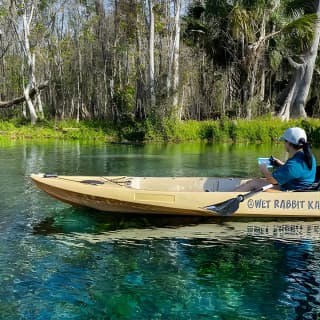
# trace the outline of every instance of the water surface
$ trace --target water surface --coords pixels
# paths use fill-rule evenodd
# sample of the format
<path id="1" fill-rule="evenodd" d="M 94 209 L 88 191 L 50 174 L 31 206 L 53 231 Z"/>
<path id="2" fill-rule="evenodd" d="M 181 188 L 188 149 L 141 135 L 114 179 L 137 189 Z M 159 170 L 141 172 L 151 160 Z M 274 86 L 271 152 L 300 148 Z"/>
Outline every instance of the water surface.
<path id="1" fill-rule="evenodd" d="M 135 217 L 106 215 L 95 211 L 75 209 L 51 199 L 32 185 L 28 176 L 35 171 L 70 175 L 195 176 L 251 176 L 258 175 L 256 158 L 273 155 L 282 159 L 285 155 L 280 144 L 272 146 L 189 144 L 159 144 L 143 146 L 119 145 L 88 145 L 75 142 L 19 142 L 0 140 L 0 177 L 1 181 L 0 206 L 0 319 L 287 319 L 318 319 L 320 308 L 320 250 L 319 245 L 320 221 L 254 221 L 212 220 L 196 218 L 152 217 L 141 216 Z M 320 160 L 319 149 L 314 149 Z"/>

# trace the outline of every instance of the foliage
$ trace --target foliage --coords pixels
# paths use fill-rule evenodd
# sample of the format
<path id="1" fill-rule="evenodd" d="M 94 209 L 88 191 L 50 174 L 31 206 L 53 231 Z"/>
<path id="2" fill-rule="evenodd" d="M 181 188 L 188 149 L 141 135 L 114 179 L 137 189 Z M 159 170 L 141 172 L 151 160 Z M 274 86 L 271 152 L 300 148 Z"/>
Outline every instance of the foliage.
<path id="1" fill-rule="evenodd" d="M 115 135 L 115 130 L 104 123 L 93 121 L 85 121 L 78 123 L 74 120 L 68 121 L 62 121 L 58 123 L 51 121 L 46 121 L 38 122 L 35 127 L 25 123 L 21 120 L 9 121 L 0 121 L 0 131 L 2 136 L 17 139 L 43 139 L 60 139 L 75 140 L 102 141 L 113 140 Z"/>
<path id="2" fill-rule="evenodd" d="M 250 118 L 258 116 L 263 116 L 269 112 L 275 111 L 276 97 L 280 95 L 273 83 L 279 80 L 288 83 L 291 75 L 286 58 L 290 57 L 299 61 L 314 39 L 315 27 L 318 20 L 315 9 L 310 7 L 313 1 L 265 1 L 261 0 L 253 1 L 242 0 L 233 2 L 208 0 L 201 4 L 197 1 L 191 3 L 188 14 L 184 21 L 184 38 L 187 44 L 194 48 L 199 47 L 205 52 L 206 63 L 213 61 L 214 65 L 213 72 L 227 75 L 224 81 L 223 103 L 215 105 L 216 114 L 226 115 L 230 112 L 235 113 L 241 118 L 245 117 Z M 252 100 L 263 104 L 269 104 L 269 108 L 253 108 Z M 201 115 L 201 119 L 213 118 L 208 109 L 205 116 Z M 203 82 L 199 91 L 207 86 L 213 87 L 211 83 Z M 209 110 L 208 98 L 210 94 L 206 93 L 205 105 Z M 214 82 L 214 92 L 218 82 Z M 208 77 L 206 72 L 203 77 Z M 202 74 L 204 70 L 199 68 Z"/>
<path id="3" fill-rule="evenodd" d="M 107 5 L 104 1 L 75 1 L 49 0 L 36 2 L 29 0 L 27 10 L 37 3 L 30 27 L 31 52 L 35 54 L 35 76 L 38 82 L 49 79 L 49 88 L 41 93 L 46 116 L 50 121 L 75 119 L 95 121 L 106 121 L 116 127 L 118 139 L 167 139 L 172 140 L 195 139 L 229 139 L 230 131 L 234 137 L 241 136 L 234 123 L 226 121 L 226 116 L 230 119 L 264 116 L 276 110 L 276 99 L 283 89 L 278 83 L 288 83 L 292 73 L 285 58 L 290 57 L 298 62 L 314 35 L 314 26 L 317 21 L 312 1 L 291 0 L 277 1 L 254 0 L 224 1 L 192 1 L 186 10 L 182 10 L 178 93 L 179 97 L 179 110 L 171 105 L 173 100 L 172 79 L 175 28 L 174 23 L 174 0 L 163 1 L 153 0 L 155 20 L 155 67 L 154 71 L 156 106 L 151 109 L 149 93 L 148 11 L 147 2 L 118 0 Z M 1 32 L 0 55 L 1 100 L 6 101 L 22 95 L 29 77 L 26 57 L 23 48 L 23 40 L 13 28 L 12 20 L 17 19 L 17 26 L 22 27 L 22 7 L 17 4 L 16 12 L 10 7 L 11 1 L 5 0 L 0 10 L 0 28 Z M 21 118 L 23 108 L 17 105 L 14 110 L 0 110 L 0 119 Z M 320 81 L 314 80 L 311 98 L 317 97 Z M 311 106 L 313 116 L 320 115 L 319 102 Z M 186 120 L 183 125 L 167 120 L 171 117 Z M 200 126 L 191 120 L 209 121 Z M 80 133 L 72 132 L 74 138 Z"/>
<path id="4" fill-rule="evenodd" d="M 222 120 L 212 121 L 196 121 L 192 120 L 180 122 L 168 119 L 162 122 L 152 122 L 148 120 L 143 123 L 138 123 L 132 122 L 125 125 L 115 125 L 111 122 L 99 121 L 81 121 L 78 123 L 74 120 L 63 121 L 55 123 L 54 121 L 45 121 L 39 122 L 36 126 L 32 126 L 20 120 L 8 121 L 0 121 L 0 135 L 15 138 L 49 138 L 76 140 L 98 141 L 102 142 L 109 141 L 121 142 L 125 141 L 142 142 L 168 142 L 201 141 L 247 143 L 266 143 L 277 142 L 279 138 L 288 127 L 297 126 L 304 128 L 310 141 L 314 143 L 320 143 L 320 119 L 300 120 L 292 120 L 288 122 L 283 122 L 279 119 L 268 116 L 249 121 L 247 120 L 230 120 L 226 118 Z"/>
<path id="5" fill-rule="evenodd" d="M 293 17 L 292 22 L 291 22 L 284 26 L 283 31 L 290 35 L 288 40 L 288 44 L 290 41 L 291 47 L 294 50 L 299 49 L 299 52 L 302 52 L 308 48 L 314 37 L 314 27 L 318 20 L 317 14 L 309 14 L 301 15 L 299 12 L 295 11 Z"/>

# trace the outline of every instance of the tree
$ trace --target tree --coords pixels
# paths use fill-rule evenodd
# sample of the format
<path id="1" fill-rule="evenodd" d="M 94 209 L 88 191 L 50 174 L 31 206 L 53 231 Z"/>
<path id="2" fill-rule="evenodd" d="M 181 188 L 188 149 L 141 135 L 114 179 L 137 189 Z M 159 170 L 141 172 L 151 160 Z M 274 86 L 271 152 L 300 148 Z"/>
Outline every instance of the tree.
<path id="1" fill-rule="evenodd" d="M 305 108 L 311 84 L 317 56 L 320 36 L 320 0 L 315 0 L 311 2 L 311 10 L 316 14 L 315 18 L 311 13 L 311 19 L 313 16 L 316 21 L 315 28 L 311 23 L 310 28 L 314 28 L 311 42 L 307 47 L 303 45 L 303 51 L 299 58 L 299 62 L 294 61 L 294 59 L 288 56 L 288 61 L 294 70 L 291 80 L 284 92 L 279 96 L 278 101 L 281 105 L 281 109 L 279 113 L 280 119 L 287 120 L 292 117 L 307 117 Z M 306 12 L 310 7 L 310 2 L 307 2 L 303 4 Z M 309 3 L 309 7 L 305 5 Z"/>
<path id="2" fill-rule="evenodd" d="M 11 1 L 10 11 L 11 13 L 11 22 L 14 27 L 16 34 L 23 49 L 23 51 L 27 61 L 28 76 L 28 80 L 27 84 L 24 89 L 24 95 L 28 106 L 32 125 L 36 122 L 38 117 L 32 100 L 30 97 L 30 92 L 32 89 L 36 89 L 36 97 L 38 105 L 38 109 L 40 117 L 43 118 L 43 109 L 42 102 L 40 94 L 37 90 L 37 83 L 35 75 L 36 56 L 32 49 L 30 44 L 31 30 L 32 25 L 35 13 L 37 9 L 38 5 L 38 1 L 34 0 L 28 1 L 22 0 L 20 4 L 17 6 L 15 1 Z M 20 24 L 22 25 L 22 34 L 19 32 Z"/>
<path id="3" fill-rule="evenodd" d="M 174 19 L 173 26 L 171 26 L 170 19 L 169 17 L 168 29 L 172 29 L 174 31 L 170 35 L 170 40 L 168 50 L 168 67 L 166 83 L 167 96 L 168 98 L 172 97 L 171 101 L 174 114 L 176 114 L 178 119 L 181 119 L 182 114 L 182 110 L 176 110 L 178 106 L 179 102 L 179 79 L 180 77 L 179 72 L 180 44 L 180 28 L 181 0 L 173 0 L 174 8 Z"/>
<path id="4" fill-rule="evenodd" d="M 212 59 L 230 74 L 229 100 L 240 100 L 244 110 L 239 114 L 251 119 L 253 115 L 253 105 L 256 98 L 263 99 L 265 87 L 265 63 L 272 63 L 268 59 L 274 50 L 278 50 L 276 38 L 282 37 L 282 41 L 288 41 L 295 34 L 299 35 L 294 39 L 299 41 L 305 46 L 310 40 L 310 35 L 313 35 L 316 16 L 302 10 L 301 3 L 297 0 L 294 4 L 290 1 L 271 1 L 258 0 L 254 1 L 220 2 L 207 0 L 202 12 L 200 11 L 202 5 L 197 3 L 191 13 L 192 19 L 188 21 L 187 31 L 192 39 L 200 42 Z M 290 6 L 296 5 L 296 11 L 288 13 Z M 200 16 L 192 17 L 193 12 L 201 12 Z M 290 54 L 297 53 L 297 45 Z"/>
<path id="5" fill-rule="evenodd" d="M 283 119 L 298 115 L 305 116 L 303 107 L 307 98 L 316 56 L 318 38 L 314 37 L 317 18 L 314 0 L 283 0 L 193 1 L 186 14 L 181 0 L 69 0 L 4 0 L 0 6 L 0 67 L 2 115 L 13 116 L 12 109 L 8 108 L 12 101 L 27 101 L 33 124 L 42 112 L 42 104 L 48 117 L 58 119 L 100 119 L 112 121 L 118 125 L 134 125 L 139 121 L 150 119 L 160 122 L 169 117 L 176 119 L 215 119 L 227 116 L 231 118 L 251 118 L 273 112 L 271 106 L 277 103 L 277 110 Z M 41 92 L 36 88 L 46 79 L 50 79 L 48 90 Z M 312 82 L 312 90 L 315 96 L 320 88 L 316 81 Z M 22 87 L 25 98 L 20 100 Z M 282 91 L 289 78 L 289 86 Z M 19 111 L 18 116 L 25 115 Z"/>
<path id="6" fill-rule="evenodd" d="M 15 105 L 17 105 L 21 103 L 26 101 L 26 96 L 24 95 L 13 99 L 9 101 L 0 101 L 0 108 L 2 109 L 9 108 Z M 48 82 L 47 82 L 40 84 L 38 87 L 34 88 L 31 89 L 29 93 L 29 98 L 32 99 L 37 95 L 38 95 L 40 91 L 48 87 Z"/>
<path id="7" fill-rule="evenodd" d="M 154 56 L 154 52 L 155 30 L 154 8 L 153 0 L 148 0 L 148 14 L 147 21 L 149 32 L 149 84 L 150 104 L 151 110 L 155 110 L 154 109 L 156 103 L 155 88 L 155 75 Z"/>

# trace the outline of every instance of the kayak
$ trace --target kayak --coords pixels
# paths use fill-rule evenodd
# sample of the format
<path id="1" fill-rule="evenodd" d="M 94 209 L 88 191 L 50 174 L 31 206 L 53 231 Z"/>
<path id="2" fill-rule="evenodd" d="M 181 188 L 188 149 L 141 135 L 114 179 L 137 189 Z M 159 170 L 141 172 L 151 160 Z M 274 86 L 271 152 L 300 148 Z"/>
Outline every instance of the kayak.
<path id="1" fill-rule="evenodd" d="M 91 208 L 101 211 L 115 213 L 186 215 L 193 216 L 220 216 L 218 209 L 215 213 L 215 207 L 241 198 L 231 215 L 239 217 L 320 217 L 320 195 L 318 191 L 285 192 L 270 190 L 252 193 L 247 197 L 240 197 L 244 193 L 232 191 L 237 187 L 251 180 L 250 179 L 234 178 L 202 177 L 141 177 L 119 176 L 65 176 L 46 174 L 32 174 L 31 178 L 37 187 L 56 199 L 73 206 Z"/>

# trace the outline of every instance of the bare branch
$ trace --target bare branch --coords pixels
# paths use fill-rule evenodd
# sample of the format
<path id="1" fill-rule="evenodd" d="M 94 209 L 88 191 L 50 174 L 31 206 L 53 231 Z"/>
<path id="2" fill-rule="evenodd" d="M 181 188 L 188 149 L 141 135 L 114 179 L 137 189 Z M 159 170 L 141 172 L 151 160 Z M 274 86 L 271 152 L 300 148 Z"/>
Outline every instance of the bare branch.
<path id="1" fill-rule="evenodd" d="M 33 3 L 31 9 L 31 10 L 28 22 L 28 28 L 29 30 L 32 22 L 32 21 L 34 13 L 34 9 L 35 7 Z"/>
<path id="2" fill-rule="evenodd" d="M 8 108 L 21 103 L 25 101 L 26 100 L 24 95 L 13 99 L 9 101 L 0 101 L 0 109 L 3 109 Z M 48 81 L 44 81 L 46 82 L 40 84 L 37 88 L 33 88 L 31 89 L 29 94 L 30 98 L 32 98 L 40 91 L 48 87 L 49 82 Z"/>
<path id="3" fill-rule="evenodd" d="M 0 59 L 2 59 L 8 50 L 11 44 L 9 43 L 2 51 L 0 55 Z"/>
<path id="4" fill-rule="evenodd" d="M 252 49 L 258 50 L 263 43 L 267 41 L 267 40 L 276 36 L 282 32 L 282 30 L 278 30 L 280 31 L 273 32 L 268 34 L 264 37 L 260 37 L 257 41 L 249 45 L 249 48 Z"/>

